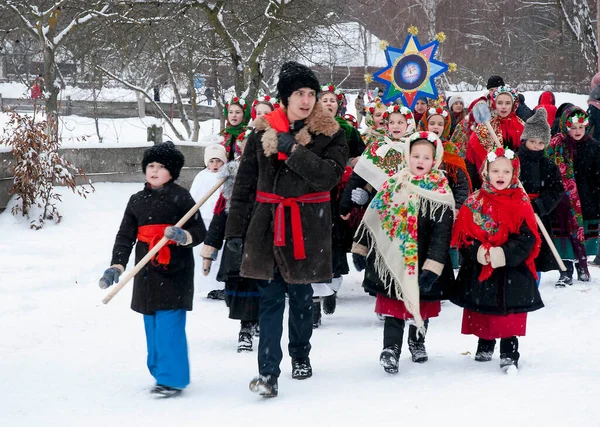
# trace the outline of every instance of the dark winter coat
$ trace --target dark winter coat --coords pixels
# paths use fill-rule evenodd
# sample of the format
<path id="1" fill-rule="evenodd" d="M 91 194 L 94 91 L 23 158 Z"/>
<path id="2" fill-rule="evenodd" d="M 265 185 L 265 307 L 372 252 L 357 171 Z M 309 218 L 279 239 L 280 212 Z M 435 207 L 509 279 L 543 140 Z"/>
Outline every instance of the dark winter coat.
<path id="1" fill-rule="evenodd" d="M 450 188 L 451 188 L 455 202 L 455 208 L 457 212 L 469 196 L 469 179 L 466 173 L 461 169 L 457 167 L 456 176 L 454 177 L 447 175 Z M 442 162 L 442 168 L 444 168 L 444 164 Z"/>
<path id="2" fill-rule="evenodd" d="M 477 260 L 477 252 L 482 242 L 477 241 L 465 248 L 461 248 L 462 262 L 460 270 L 456 279 L 456 285 L 451 301 L 456 304 L 469 310 L 485 314 L 500 315 L 536 311 L 544 306 L 539 293 L 535 277 L 525 264 L 525 261 L 533 249 L 536 239 L 532 231 L 523 223 L 518 234 L 510 234 L 506 243 L 502 246 L 506 260 L 506 266 L 495 269 L 490 277 L 481 283 L 478 278 L 481 272 L 482 266 Z"/>
<path id="3" fill-rule="evenodd" d="M 596 140 L 586 135 L 576 145 L 573 162 L 577 187 L 581 202 L 582 209 L 582 213 L 584 220 L 600 220 L 600 143 Z"/>
<path id="4" fill-rule="evenodd" d="M 169 245 L 171 260 L 166 267 L 148 262 L 135 277 L 131 307 L 134 311 L 144 314 L 153 314 L 158 310 L 168 310 L 179 309 L 192 310 L 192 305 L 194 290 L 194 259 L 192 247 L 202 243 L 206 232 L 204 224 L 199 211 L 182 227 L 191 234 L 193 241 L 190 246 Z M 111 264 L 127 265 L 133 247 L 136 243 L 135 258 L 136 264 L 148 253 L 148 244 L 137 240 L 138 227 L 155 224 L 175 224 L 196 204 L 188 191 L 171 181 L 161 189 L 153 190 L 147 185 L 143 190 L 130 197 L 114 245 Z"/>
<path id="5" fill-rule="evenodd" d="M 532 151 L 527 148 L 524 142 L 520 148 L 518 154 L 521 164 L 520 175 L 520 179 L 526 192 L 532 197 L 532 205 L 534 212 L 538 214 L 542 220 L 547 231 L 551 233 L 552 216 L 554 210 L 563 196 L 565 192 L 559 168 L 555 164 L 545 157 L 544 151 Z M 537 270 L 541 272 L 553 270 L 558 270 L 558 265 L 545 239 L 542 239 L 542 245 L 538 256 L 535 261 Z"/>
<path id="6" fill-rule="evenodd" d="M 436 213 L 435 220 L 431 220 L 428 209 L 420 215 L 418 221 L 418 252 L 419 276 L 426 260 L 431 260 L 444 265 L 441 276 L 434 283 L 430 291 L 426 292 L 421 291 L 420 298 L 424 301 L 434 301 L 448 299 L 451 291 L 454 287 L 454 274 L 449 252 L 454 215 L 451 209 L 446 209 L 442 215 L 442 208 Z M 384 283 L 380 278 L 375 267 L 375 250 L 369 255 L 362 287 L 370 294 L 381 294 L 393 298 L 397 298 L 393 285 L 391 296 L 387 291 Z M 360 240 L 354 239 L 362 246 L 369 247 L 367 232 Z"/>
<path id="7" fill-rule="evenodd" d="M 516 114 L 519 118 L 525 122 L 526 121 L 534 114 L 534 111 L 529 108 L 525 103 L 525 99 L 523 94 L 519 94 L 519 103 L 517 107 Z"/>
<path id="8" fill-rule="evenodd" d="M 244 237 L 244 252 L 241 270 L 242 277 L 266 280 L 274 279 L 274 269 L 276 265 L 286 283 L 310 283 L 330 280 L 332 276 L 332 227 L 330 202 L 299 204 L 306 255 L 306 259 L 294 260 L 290 209 L 285 207 L 285 246 L 274 246 L 274 220 L 277 204 L 255 203 L 256 192 L 261 191 L 278 195 L 286 198 L 297 197 L 317 192 L 328 192 L 340 182 L 348 157 L 348 148 L 344 134 L 336 120 L 323 114 L 321 104 L 317 103 L 304 126 L 295 136 L 298 143 L 294 152 L 284 161 L 277 159 L 277 133 L 263 117 L 255 122 L 256 128 L 249 138 L 243 155 L 234 187 L 226 230 L 226 238 Z"/>
<path id="9" fill-rule="evenodd" d="M 589 105 L 587 112 L 589 116 L 589 126 L 587 131 L 590 136 L 596 140 L 600 140 L 600 110 L 593 105 Z"/>
<path id="10" fill-rule="evenodd" d="M 233 252 L 225 245 L 223 245 L 225 234 L 226 224 L 228 215 L 224 209 L 222 212 L 214 214 L 208 229 L 204 244 L 215 248 L 219 250 L 223 249 L 221 261 L 217 275 L 217 280 L 221 282 L 225 282 L 229 279 L 234 279 L 239 278 L 241 262 L 241 258 Z"/>

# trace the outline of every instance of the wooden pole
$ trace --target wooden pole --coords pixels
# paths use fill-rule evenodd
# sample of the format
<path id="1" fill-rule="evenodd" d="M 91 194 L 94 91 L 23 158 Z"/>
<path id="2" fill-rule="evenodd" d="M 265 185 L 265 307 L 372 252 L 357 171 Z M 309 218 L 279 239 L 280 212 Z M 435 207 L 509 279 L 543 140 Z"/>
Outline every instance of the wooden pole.
<path id="1" fill-rule="evenodd" d="M 163 237 L 134 267 L 132 270 L 123 276 L 118 284 L 113 286 L 102 301 L 105 305 L 141 270 L 168 241 L 167 237 Z M 182 227 L 193 215 L 197 213 L 200 207 L 211 197 L 213 193 L 217 191 L 227 178 L 223 178 L 218 181 L 215 184 L 175 225 L 177 227 Z"/>

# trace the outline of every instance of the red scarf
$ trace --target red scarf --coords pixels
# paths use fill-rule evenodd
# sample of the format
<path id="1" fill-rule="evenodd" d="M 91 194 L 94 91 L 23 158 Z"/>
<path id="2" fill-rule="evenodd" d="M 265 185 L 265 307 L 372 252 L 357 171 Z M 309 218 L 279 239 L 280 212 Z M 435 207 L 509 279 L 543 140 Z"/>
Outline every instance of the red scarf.
<path id="1" fill-rule="evenodd" d="M 510 234 L 519 234 L 521 226 L 524 222 L 534 235 L 536 242 L 525 263 L 536 279 L 535 259 L 539 253 L 541 242 L 534 213 L 529 199 L 523 189 L 519 185 L 518 179 L 520 164 L 517 156 L 512 162 L 514 169 L 511 185 L 507 189 L 497 190 L 491 184 L 485 167 L 482 177 L 483 184 L 481 189 L 470 195 L 459 211 L 453 230 L 451 246 L 461 248 L 469 246 L 478 240 L 486 250 L 492 247 L 499 247 L 507 242 Z M 483 282 L 492 275 L 494 269 L 489 264 L 483 267 L 478 279 Z"/>
<path id="2" fill-rule="evenodd" d="M 267 114 L 263 116 L 272 128 L 279 133 L 289 132 L 290 128 L 290 123 L 286 111 L 282 108 L 278 108 Z M 289 157 L 286 154 L 279 152 L 278 157 L 279 160 L 285 160 Z"/>
<path id="3" fill-rule="evenodd" d="M 164 237 L 165 228 L 173 225 L 171 224 L 152 224 L 150 225 L 142 226 L 138 227 L 137 239 L 140 241 L 148 244 L 150 250 Z M 152 261 L 153 265 L 161 264 L 165 266 L 169 264 L 171 257 L 171 252 L 168 245 L 176 244 L 176 241 L 169 240 L 166 245 L 163 246 L 153 258 Z"/>

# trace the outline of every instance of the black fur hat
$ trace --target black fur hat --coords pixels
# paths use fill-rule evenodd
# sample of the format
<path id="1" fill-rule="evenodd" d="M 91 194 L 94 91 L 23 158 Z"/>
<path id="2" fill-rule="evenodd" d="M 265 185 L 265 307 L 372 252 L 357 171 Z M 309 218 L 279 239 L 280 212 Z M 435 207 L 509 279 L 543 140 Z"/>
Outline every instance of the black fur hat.
<path id="1" fill-rule="evenodd" d="M 318 94 L 320 91 L 320 86 L 317 78 L 314 72 L 306 66 L 290 60 L 282 65 L 279 75 L 279 79 L 277 84 L 278 96 L 283 105 L 287 107 L 288 103 L 288 99 L 293 92 L 304 87 L 312 89 Z"/>
<path id="2" fill-rule="evenodd" d="M 171 141 L 167 141 L 156 145 L 144 151 L 142 163 L 142 169 L 145 174 L 147 165 L 153 162 L 159 163 L 165 166 L 172 176 L 173 180 L 177 180 L 185 161 L 183 154 L 179 151 Z"/>
<path id="3" fill-rule="evenodd" d="M 486 88 L 489 89 L 493 88 L 497 88 L 505 85 L 503 78 L 499 76 L 492 76 L 488 79 Z"/>

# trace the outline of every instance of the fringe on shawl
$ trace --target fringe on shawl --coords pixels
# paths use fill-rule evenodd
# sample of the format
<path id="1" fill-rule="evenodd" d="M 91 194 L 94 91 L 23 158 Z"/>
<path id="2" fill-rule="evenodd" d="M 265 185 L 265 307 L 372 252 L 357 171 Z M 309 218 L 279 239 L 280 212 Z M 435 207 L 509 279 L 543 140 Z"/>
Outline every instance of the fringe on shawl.
<path id="1" fill-rule="evenodd" d="M 367 258 L 375 251 L 375 260 L 374 267 L 379 279 L 383 282 L 386 293 L 388 297 L 392 298 L 392 288 L 395 292 L 395 297 L 406 305 L 407 310 L 413 315 L 415 323 L 418 329 L 418 333 L 424 336 L 425 332 L 424 322 L 420 314 L 420 298 L 416 305 L 404 298 L 401 286 L 400 278 L 395 277 L 391 270 L 388 267 L 386 261 L 377 248 L 376 240 L 372 232 L 363 220 L 359 226 L 355 234 L 354 240 L 360 242 L 364 241 L 366 236 L 368 249 Z M 418 215 L 425 217 L 425 211 L 429 211 L 429 220 L 440 222 L 447 209 L 451 209 L 450 205 L 421 197 L 417 200 L 418 206 Z M 437 221 L 436 220 L 436 215 L 442 209 Z M 428 205 L 428 209 L 421 209 Z"/>

